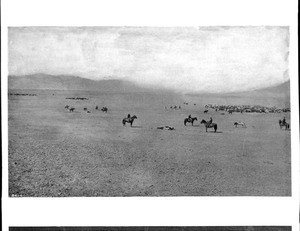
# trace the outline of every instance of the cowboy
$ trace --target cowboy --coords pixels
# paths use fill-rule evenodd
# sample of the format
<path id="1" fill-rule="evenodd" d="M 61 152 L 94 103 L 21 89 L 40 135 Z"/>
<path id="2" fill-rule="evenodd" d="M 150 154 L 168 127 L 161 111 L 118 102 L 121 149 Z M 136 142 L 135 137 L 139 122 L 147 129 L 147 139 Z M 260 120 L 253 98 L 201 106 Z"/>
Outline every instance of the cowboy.
<path id="1" fill-rule="evenodd" d="M 130 118 L 131 117 L 129 113 L 127 116 L 127 118 Z"/>
<path id="2" fill-rule="evenodd" d="M 211 116 L 209 122 L 210 123 L 212 123 L 213 120 Z"/>
<path id="3" fill-rule="evenodd" d="M 286 124 L 286 121 L 285 116 L 282 121 L 282 124 Z"/>

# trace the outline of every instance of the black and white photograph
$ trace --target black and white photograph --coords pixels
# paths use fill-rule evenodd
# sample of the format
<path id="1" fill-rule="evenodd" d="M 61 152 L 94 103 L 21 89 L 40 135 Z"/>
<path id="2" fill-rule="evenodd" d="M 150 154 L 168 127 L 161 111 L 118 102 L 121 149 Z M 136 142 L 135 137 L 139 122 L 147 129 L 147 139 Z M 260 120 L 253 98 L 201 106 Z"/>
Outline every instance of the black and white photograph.
<path id="1" fill-rule="evenodd" d="M 299 231 L 300 177 L 298 30 L 298 2 L 294 0 L 187 0 L 154 0 L 150 1 L 130 0 L 90 1 L 76 0 L 2 0 L 1 5 L 1 130 L 2 152 L 2 230 L 9 231 Z"/>
<path id="2" fill-rule="evenodd" d="M 8 120 L 9 196 L 14 197 L 60 197 L 193 196 L 291 196 L 291 145 L 289 57 L 289 27 L 276 26 L 244 27 L 212 27 L 8 27 Z"/>

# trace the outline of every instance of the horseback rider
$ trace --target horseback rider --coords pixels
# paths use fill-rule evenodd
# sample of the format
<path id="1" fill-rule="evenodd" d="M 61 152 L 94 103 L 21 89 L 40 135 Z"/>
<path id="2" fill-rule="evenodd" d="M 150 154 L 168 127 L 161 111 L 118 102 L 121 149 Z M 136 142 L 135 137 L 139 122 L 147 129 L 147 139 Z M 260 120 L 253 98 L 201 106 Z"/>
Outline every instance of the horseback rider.
<path id="1" fill-rule="evenodd" d="M 286 121 L 285 116 L 282 121 L 282 124 L 286 124 Z"/>
<path id="2" fill-rule="evenodd" d="M 188 118 L 189 121 L 193 120 L 192 119 L 191 115 L 189 115 Z"/>
<path id="3" fill-rule="evenodd" d="M 211 124 L 213 120 L 211 116 L 209 122 Z"/>
<path id="4" fill-rule="evenodd" d="M 128 119 L 131 117 L 129 113 L 127 116 Z"/>

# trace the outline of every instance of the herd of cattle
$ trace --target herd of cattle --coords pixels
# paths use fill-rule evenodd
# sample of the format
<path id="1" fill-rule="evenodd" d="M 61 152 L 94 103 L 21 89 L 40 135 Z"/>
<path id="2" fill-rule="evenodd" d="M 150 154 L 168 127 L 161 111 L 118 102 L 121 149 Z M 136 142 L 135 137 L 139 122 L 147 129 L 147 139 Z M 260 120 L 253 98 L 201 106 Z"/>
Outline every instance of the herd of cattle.
<path id="1" fill-rule="evenodd" d="M 216 105 L 209 104 L 205 105 L 205 108 L 210 108 L 215 110 L 216 111 L 226 111 L 230 113 L 234 112 L 238 112 L 242 113 L 245 112 L 254 113 L 252 112 L 259 113 L 273 113 L 290 112 L 290 108 L 282 108 L 270 107 L 255 105 L 256 106 L 246 105 Z"/>

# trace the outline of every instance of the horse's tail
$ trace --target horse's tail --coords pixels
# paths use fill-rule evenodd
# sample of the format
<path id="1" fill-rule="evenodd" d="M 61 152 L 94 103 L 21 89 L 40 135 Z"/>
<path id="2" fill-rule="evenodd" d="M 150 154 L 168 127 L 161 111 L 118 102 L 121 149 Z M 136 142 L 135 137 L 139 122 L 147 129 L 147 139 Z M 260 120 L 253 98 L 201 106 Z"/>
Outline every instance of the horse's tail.
<path id="1" fill-rule="evenodd" d="M 125 119 L 123 119 L 122 122 L 123 125 L 125 125 Z"/>
<path id="2" fill-rule="evenodd" d="M 186 127 L 186 124 L 187 120 L 185 118 L 184 120 L 184 124 Z"/>
<path id="3" fill-rule="evenodd" d="M 214 129 L 216 133 L 217 130 L 217 124 L 214 124 Z"/>

